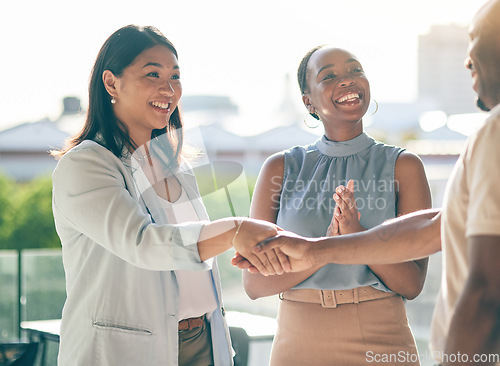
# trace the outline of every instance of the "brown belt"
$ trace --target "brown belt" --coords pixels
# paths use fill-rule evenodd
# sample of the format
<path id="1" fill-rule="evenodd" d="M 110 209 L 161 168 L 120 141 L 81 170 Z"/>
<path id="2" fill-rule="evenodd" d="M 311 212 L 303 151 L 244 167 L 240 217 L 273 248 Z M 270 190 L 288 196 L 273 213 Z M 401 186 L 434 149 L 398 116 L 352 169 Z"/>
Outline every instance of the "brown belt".
<path id="1" fill-rule="evenodd" d="M 202 315 L 204 316 L 193 318 L 184 319 L 178 322 L 178 329 L 179 331 L 184 330 L 191 330 L 202 326 L 205 320 L 205 315 Z"/>
<path id="2" fill-rule="evenodd" d="M 390 297 L 399 295 L 392 292 L 385 292 L 377 290 L 370 286 L 366 286 L 353 289 L 345 290 L 326 290 L 304 289 L 290 289 L 280 294 L 280 299 L 299 302 L 320 304 L 324 308 L 336 308 L 338 305 L 356 303 Z"/>

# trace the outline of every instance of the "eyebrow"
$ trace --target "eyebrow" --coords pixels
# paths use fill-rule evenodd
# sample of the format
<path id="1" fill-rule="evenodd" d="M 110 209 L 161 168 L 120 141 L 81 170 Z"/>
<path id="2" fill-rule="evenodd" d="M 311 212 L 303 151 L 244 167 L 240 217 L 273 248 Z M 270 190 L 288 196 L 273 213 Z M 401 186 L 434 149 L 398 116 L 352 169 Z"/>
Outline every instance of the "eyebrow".
<path id="1" fill-rule="evenodd" d="M 317 75 L 318 75 L 324 70 L 328 68 L 334 67 L 336 65 L 334 64 L 329 64 L 324 66 L 318 71 Z M 347 60 L 346 63 L 347 64 L 355 62 L 360 62 L 357 59 L 351 58 Z"/>
<path id="2" fill-rule="evenodd" d="M 147 63 L 142 67 L 145 68 L 149 66 L 153 66 L 161 68 L 163 68 L 163 65 L 159 63 L 153 62 L 149 62 Z M 174 65 L 173 69 L 179 69 L 179 66 L 178 65 Z"/>

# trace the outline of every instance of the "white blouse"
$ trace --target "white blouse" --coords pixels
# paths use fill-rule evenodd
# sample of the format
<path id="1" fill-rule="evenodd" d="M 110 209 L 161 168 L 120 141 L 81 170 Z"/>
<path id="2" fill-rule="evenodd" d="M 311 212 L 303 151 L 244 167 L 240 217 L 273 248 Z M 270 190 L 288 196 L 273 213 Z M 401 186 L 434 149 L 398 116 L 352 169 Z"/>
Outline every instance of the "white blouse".
<path id="1" fill-rule="evenodd" d="M 205 313 L 209 318 L 211 314 L 217 307 L 217 303 L 214 292 L 210 271 L 199 271 L 177 270 L 175 272 L 179 287 L 179 307 L 178 316 L 179 320 L 202 316 Z M 181 195 L 174 203 L 161 198 L 160 202 L 165 211 L 169 224 L 177 224 L 192 221 L 197 221 L 198 217 L 183 187 L 181 191 Z"/>

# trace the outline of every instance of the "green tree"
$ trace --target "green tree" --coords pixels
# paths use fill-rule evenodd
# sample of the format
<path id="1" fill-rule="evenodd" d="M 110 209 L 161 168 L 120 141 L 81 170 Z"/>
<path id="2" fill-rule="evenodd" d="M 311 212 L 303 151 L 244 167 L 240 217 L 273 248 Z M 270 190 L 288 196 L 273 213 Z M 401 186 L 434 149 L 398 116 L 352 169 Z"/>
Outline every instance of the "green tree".
<path id="1" fill-rule="evenodd" d="M 12 230 L 10 223 L 13 212 L 12 201 L 12 196 L 14 193 L 14 182 L 4 176 L 0 175 L 0 248 L 6 247 L 8 239 Z"/>
<path id="2" fill-rule="evenodd" d="M 52 213 L 51 200 L 52 185 L 50 177 L 41 177 L 33 180 L 27 183 L 17 185 L 16 189 L 10 196 L 10 213 L 6 222 L 9 226 L 7 238 L 3 241 L 2 249 L 9 249 L 42 248 L 60 247 L 59 240 L 56 232 Z"/>

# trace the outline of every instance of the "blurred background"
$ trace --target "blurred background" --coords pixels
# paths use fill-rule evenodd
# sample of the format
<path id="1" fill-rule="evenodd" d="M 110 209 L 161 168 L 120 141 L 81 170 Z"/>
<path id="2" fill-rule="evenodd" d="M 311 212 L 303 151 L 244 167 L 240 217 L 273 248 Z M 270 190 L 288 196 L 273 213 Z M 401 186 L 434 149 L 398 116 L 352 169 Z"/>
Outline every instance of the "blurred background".
<path id="1" fill-rule="evenodd" d="M 463 65 L 467 50 L 469 24 L 474 13 L 486 1 L 426 0 L 293 1 L 188 1 L 91 1 L 81 2 L 49 0 L 41 1 L 3 2 L 0 6 L 1 72 L 0 113 L 0 343 L 26 336 L 19 329 L 19 321 L 35 321 L 60 318 L 65 292 L 59 241 L 54 229 L 51 211 L 51 172 L 56 164 L 47 151 L 58 147 L 82 126 L 88 101 L 87 90 L 88 77 L 100 46 L 113 31 L 127 24 L 155 25 L 172 41 L 178 50 L 183 88 L 182 108 L 188 136 L 193 136 L 193 145 L 201 145 L 210 161 L 234 161 L 243 167 L 244 176 L 231 184 L 232 203 L 242 215 L 248 214 L 248 205 L 259 169 L 267 156 L 294 145 L 311 143 L 322 134 L 322 129 L 305 127 L 316 123 L 305 112 L 296 80 L 296 69 L 303 55 L 317 45 L 328 43 L 345 48 L 358 56 L 370 81 L 374 101 L 364 122 L 366 131 L 378 140 L 405 147 L 419 155 L 424 162 L 431 187 L 434 207 L 441 207 L 445 185 L 467 136 L 479 126 L 487 115 L 477 112 L 469 74 Z M 229 252 L 219 258 L 226 310 L 268 317 L 271 331 L 279 300 L 275 296 L 251 302 L 242 291 L 240 272 L 229 265 Z M 432 311 L 440 282 L 440 257 L 432 255 L 425 289 L 417 299 L 407 302 L 408 316 L 421 353 L 426 355 Z M 232 215 L 226 194 L 222 191 L 203 195 L 211 219 Z M 256 365 L 263 365 L 270 346 L 269 337 L 249 361 Z M 47 364 L 55 364 L 57 344 L 48 346 Z M 421 364 L 433 364 L 425 356 Z"/>

